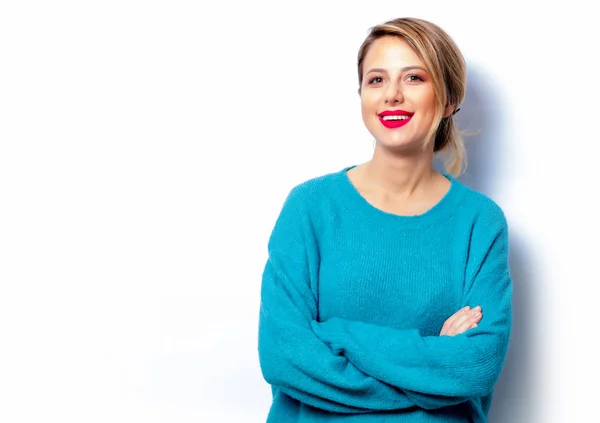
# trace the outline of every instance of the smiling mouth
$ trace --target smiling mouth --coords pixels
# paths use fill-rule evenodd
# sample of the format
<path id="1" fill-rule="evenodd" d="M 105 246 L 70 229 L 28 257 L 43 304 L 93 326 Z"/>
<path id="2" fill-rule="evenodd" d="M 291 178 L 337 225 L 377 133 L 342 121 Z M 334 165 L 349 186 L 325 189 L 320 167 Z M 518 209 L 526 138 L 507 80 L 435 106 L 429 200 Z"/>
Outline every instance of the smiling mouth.
<path id="1" fill-rule="evenodd" d="M 397 115 L 395 116 L 384 116 L 386 117 L 378 116 L 378 117 L 383 126 L 389 129 L 393 129 L 401 127 L 409 123 L 413 116 L 401 115 Z"/>

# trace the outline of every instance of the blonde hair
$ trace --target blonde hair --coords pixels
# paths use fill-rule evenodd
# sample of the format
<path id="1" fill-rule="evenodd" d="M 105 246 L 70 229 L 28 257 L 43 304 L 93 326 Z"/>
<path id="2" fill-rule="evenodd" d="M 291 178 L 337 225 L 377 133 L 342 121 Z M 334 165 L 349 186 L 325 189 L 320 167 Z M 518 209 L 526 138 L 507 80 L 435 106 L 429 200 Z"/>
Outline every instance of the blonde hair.
<path id="1" fill-rule="evenodd" d="M 435 132 L 434 153 L 444 152 L 446 156 L 444 160 L 446 171 L 456 177 L 461 175 L 467 168 L 467 158 L 462 133 L 456 129 L 453 114 L 443 119 L 445 105 L 450 104 L 456 109 L 464 98 L 466 89 L 466 63 L 459 49 L 450 36 L 438 26 L 425 20 L 414 18 L 398 18 L 370 28 L 369 34 L 359 49 L 358 58 L 359 94 L 360 94 L 363 80 L 363 62 L 370 47 L 376 39 L 386 36 L 393 36 L 400 37 L 409 44 L 424 64 L 431 79 L 436 99 L 436 112 L 432 126 L 426 139 L 431 140 Z"/>

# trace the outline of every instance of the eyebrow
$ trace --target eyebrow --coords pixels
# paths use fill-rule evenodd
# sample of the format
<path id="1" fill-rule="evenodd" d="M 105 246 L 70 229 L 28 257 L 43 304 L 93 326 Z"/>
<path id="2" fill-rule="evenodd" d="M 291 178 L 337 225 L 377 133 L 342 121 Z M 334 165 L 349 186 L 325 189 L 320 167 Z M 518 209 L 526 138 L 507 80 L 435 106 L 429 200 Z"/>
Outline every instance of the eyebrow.
<path id="1" fill-rule="evenodd" d="M 426 69 L 420 66 L 415 65 L 413 66 L 407 66 L 400 69 L 403 72 L 410 70 L 417 69 L 422 70 L 426 72 Z M 374 69 L 370 69 L 366 74 L 368 74 L 372 72 L 376 72 L 387 73 L 387 70 L 386 70 L 382 68 L 372 68 Z"/>

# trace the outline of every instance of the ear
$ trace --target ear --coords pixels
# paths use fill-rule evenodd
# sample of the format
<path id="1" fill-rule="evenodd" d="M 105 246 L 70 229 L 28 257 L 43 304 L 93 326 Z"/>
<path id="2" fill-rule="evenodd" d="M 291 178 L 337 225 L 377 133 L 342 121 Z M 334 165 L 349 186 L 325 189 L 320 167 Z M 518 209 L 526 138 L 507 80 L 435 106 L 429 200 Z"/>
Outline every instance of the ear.
<path id="1" fill-rule="evenodd" d="M 454 105 L 450 104 L 446 105 L 446 106 L 444 110 L 443 117 L 444 118 L 445 118 L 451 115 L 454 111 Z"/>

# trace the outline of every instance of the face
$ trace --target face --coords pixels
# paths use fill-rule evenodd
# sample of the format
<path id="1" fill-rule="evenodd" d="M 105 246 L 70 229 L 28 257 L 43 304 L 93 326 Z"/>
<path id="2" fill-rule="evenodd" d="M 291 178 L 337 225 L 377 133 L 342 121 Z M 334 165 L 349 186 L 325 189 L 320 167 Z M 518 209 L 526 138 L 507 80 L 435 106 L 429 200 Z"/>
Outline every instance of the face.
<path id="1" fill-rule="evenodd" d="M 363 62 L 363 78 L 361 90 L 361 106 L 363 120 L 368 130 L 378 142 L 391 148 L 421 149 L 434 119 L 435 111 L 435 97 L 433 85 L 424 65 L 409 45 L 398 37 L 387 36 L 377 39 L 371 46 Z M 380 114 L 387 112 L 401 113 L 400 117 L 384 117 Z M 446 112 L 451 110 L 449 106 Z"/>

